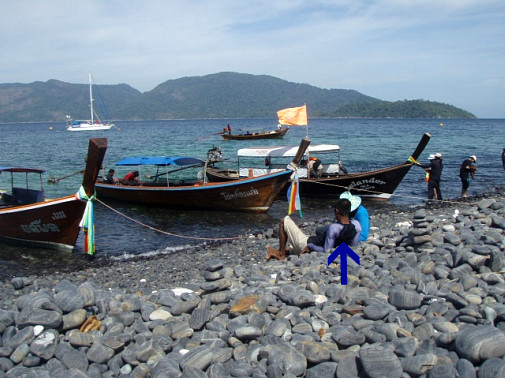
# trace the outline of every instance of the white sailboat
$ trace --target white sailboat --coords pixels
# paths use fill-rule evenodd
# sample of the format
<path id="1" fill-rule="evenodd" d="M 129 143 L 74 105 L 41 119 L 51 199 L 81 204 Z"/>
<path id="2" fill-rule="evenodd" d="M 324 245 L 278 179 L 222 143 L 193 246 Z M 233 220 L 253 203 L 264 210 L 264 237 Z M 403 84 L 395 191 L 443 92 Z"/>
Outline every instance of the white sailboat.
<path id="1" fill-rule="evenodd" d="M 90 109 L 90 120 L 74 120 L 68 115 L 65 117 L 67 118 L 66 123 L 68 131 L 78 131 L 101 130 L 108 130 L 116 125 L 110 122 L 102 123 L 98 116 L 94 110 L 93 104 L 94 98 L 93 100 L 92 83 L 93 81 L 91 73 L 89 73 L 89 87 Z"/>

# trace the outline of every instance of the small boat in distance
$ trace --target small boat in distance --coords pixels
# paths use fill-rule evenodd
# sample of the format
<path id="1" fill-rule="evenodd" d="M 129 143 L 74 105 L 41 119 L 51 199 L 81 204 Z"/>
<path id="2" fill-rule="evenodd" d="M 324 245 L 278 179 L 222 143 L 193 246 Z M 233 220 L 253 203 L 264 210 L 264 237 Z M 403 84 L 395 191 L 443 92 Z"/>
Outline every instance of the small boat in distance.
<path id="1" fill-rule="evenodd" d="M 107 138 L 93 138 L 89 140 L 88 154 L 81 189 L 75 194 L 55 199 L 46 200 L 42 186 L 42 174 L 45 170 L 14 167 L 0 167 L 0 173 L 10 173 L 11 191 L 0 191 L 0 240 L 15 244 L 19 244 L 58 250 L 73 250 L 81 228 L 80 223 L 87 205 L 87 198 L 93 197 L 95 184 L 107 147 Z M 28 176 L 34 174 L 40 175 L 40 190 L 28 188 Z M 14 175 L 22 175 L 24 179 L 15 181 Z M 19 186 L 17 181 L 22 182 L 26 187 Z"/>
<path id="2" fill-rule="evenodd" d="M 343 191 L 350 191 L 367 199 L 384 201 L 389 199 L 429 142 L 431 135 L 425 132 L 414 152 L 404 163 L 380 169 L 362 172 L 349 173 L 340 160 L 340 149 L 338 145 L 312 145 L 306 149 L 306 157 L 298 170 L 299 178 L 299 193 L 300 197 L 329 198 L 336 199 Z M 258 147 L 238 149 L 238 169 L 209 168 L 206 174 L 210 182 L 229 182 L 247 176 L 254 176 L 263 175 L 278 171 L 285 165 L 285 158 L 294 155 L 296 147 Z M 316 157 L 320 160 L 319 169 L 310 169 L 311 162 L 316 162 Z M 250 163 L 254 163 L 254 157 L 257 163 L 252 165 L 244 165 L 241 160 Z M 287 190 L 287 184 L 283 191 Z"/>
<path id="3" fill-rule="evenodd" d="M 79 131 L 102 130 L 108 130 L 115 126 L 112 122 L 107 122 L 103 123 L 98 116 L 94 110 L 93 102 L 94 102 L 93 96 L 92 85 L 93 81 L 91 73 L 89 73 L 89 90 L 90 112 L 90 120 L 73 120 L 70 115 L 66 115 L 66 127 L 68 131 Z"/>
<path id="4" fill-rule="evenodd" d="M 276 172 L 256 177 L 238 179 L 228 182 L 207 183 L 205 173 L 208 163 L 196 158 L 159 156 L 157 157 L 137 157 L 124 159 L 116 164 L 141 167 L 137 173 L 142 176 L 139 171 L 147 165 L 156 166 L 156 173 L 152 175 L 145 175 L 150 181 L 130 181 L 120 180 L 116 184 L 96 183 L 96 190 L 99 198 L 139 204 L 150 206 L 157 206 L 171 209 L 190 210 L 204 210 L 235 211 L 259 213 L 266 213 L 280 192 L 289 180 L 293 171 L 285 168 Z M 168 177 L 172 173 L 186 169 L 203 167 L 203 174 L 193 175 L 194 178 L 184 179 L 175 179 Z M 308 139 L 303 139 L 298 149 L 299 153 L 294 157 L 293 161 L 300 160 L 310 142 Z M 181 166 L 181 168 L 170 169 L 174 166 Z"/>
<path id="5" fill-rule="evenodd" d="M 266 131 L 252 132 L 246 131 L 245 133 L 235 134 L 231 133 L 231 131 L 227 132 L 223 131 L 221 135 L 223 140 L 250 140 L 265 139 L 282 138 L 289 131 L 289 127 L 280 127 L 276 130 Z"/>

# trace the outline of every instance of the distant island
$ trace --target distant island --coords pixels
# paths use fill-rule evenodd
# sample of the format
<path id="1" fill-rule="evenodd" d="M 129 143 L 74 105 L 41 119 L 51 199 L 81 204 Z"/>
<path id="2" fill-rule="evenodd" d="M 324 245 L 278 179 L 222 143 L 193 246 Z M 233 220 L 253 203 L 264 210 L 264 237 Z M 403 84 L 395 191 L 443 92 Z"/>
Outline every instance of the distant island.
<path id="1" fill-rule="evenodd" d="M 423 100 L 406 100 L 393 102 L 385 101 L 368 96 L 354 90 L 338 89 L 322 89 L 310 85 L 290 82 L 271 76 L 226 72 L 197 77 L 187 77 L 167 81 L 148 91 L 143 93 L 126 84 L 108 85 L 93 85 L 95 109 L 103 120 L 203 119 L 208 118 L 276 118 L 276 110 L 306 104 L 310 118 L 366 118 L 477 118 L 473 114 L 451 105 Z M 70 115 L 75 119 L 89 119 L 89 93 L 87 84 L 73 84 L 55 80 L 44 82 L 39 81 L 27 84 L 17 83 L 0 84 L 0 122 L 64 122 L 66 115 Z"/>

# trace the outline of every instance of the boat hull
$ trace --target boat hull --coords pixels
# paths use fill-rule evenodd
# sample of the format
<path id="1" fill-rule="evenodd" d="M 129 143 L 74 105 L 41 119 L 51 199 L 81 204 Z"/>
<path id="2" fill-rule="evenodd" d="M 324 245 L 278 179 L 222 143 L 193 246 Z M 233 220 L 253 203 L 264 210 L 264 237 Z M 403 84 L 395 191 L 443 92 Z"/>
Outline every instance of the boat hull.
<path id="1" fill-rule="evenodd" d="M 365 198 L 376 200 L 388 200 L 399 185 L 412 166 L 410 162 L 399 165 L 372 171 L 317 178 L 299 178 L 299 193 L 301 197 L 314 198 L 331 198 L 336 199 L 342 193 L 348 190 Z M 237 179 L 229 173 L 232 171 L 214 169 L 209 169 L 207 173 L 208 180 L 214 182 L 230 182 Z M 286 192 L 289 185 L 289 181 L 281 192 Z"/>
<path id="2" fill-rule="evenodd" d="M 67 130 L 70 131 L 79 131 L 108 130 L 115 126 L 113 125 L 115 124 L 92 124 L 94 125 L 88 124 L 82 124 L 75 126 L 69 125 L 71 126 L 67 126 Z"/>
<path id="3" fill-rule="evenodd" d="M 53 200 L 23 206 L 19 206 L 0 209 L 0 239 L 8 242 L 14 244 L 34 246 L 60 250 L 72 250 L 78 237 L 80 229 L 79 224 L 86 205 L 86 203 L 76 198 L 77 197 L 73 195 Z"/>
<path id="4" fill-rule="evenodd" d="M 19 206 L 6 205 L 0 208 L 0 240 L 14 244 L 25 245 L 58 250 L 67 250 L 71 251 L 74 247 L 80 231 L 80 225 L 86 206 L 87 202 L 79 198 L 78 194 Z M 94 192 L 94 187 L 107 147 L 107 138 L 90 138 L 82 184 L 83 191 L 89 199 Z"/>
<path id="5" fill-rule="evenodd" d="M 222 134 L 222 140 L 248 140 L 267 139 L 282 138 L 289 130 L 289 128 L 283 128 L 283 129 L 266 132 L 261 132 L 249 134 Z"/>
<path id="6" fill-rule="evenodd" d="M 148 206 L 159 206 L 171 209 L 194 210 L 213 210 L 263 213 L 267 211 L 290 178 L 291 170 L 252 178 L 239 179 L 223 183 L 196 184 L 193 186 L 147 186 L 117 185 L 97 183 L 95 188 L 99 199 L 110 199 L 123 202 L 140 204 Z"/>

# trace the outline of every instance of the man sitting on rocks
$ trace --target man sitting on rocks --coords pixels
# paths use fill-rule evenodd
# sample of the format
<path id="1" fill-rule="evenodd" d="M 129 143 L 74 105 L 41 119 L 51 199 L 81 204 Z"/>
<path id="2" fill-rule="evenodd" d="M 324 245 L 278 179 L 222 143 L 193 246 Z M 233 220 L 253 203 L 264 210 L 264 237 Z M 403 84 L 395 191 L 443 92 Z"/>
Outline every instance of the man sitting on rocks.
<path id="1" fill-rule="evenodd" d="M 358 246 L 361 229 L 359 222 L 355 220 L 350 220 L 349 216 L 351 207 L 351 202 L 347 199 L 339 199 L 333 207 L 335 212 L 336 222 L 328 226 L 326 232 L 323 245 L 317 245 L 312 237 L 310 238 L 302 232 L 289 216 L 284 217 L 280 222 L 279 227 L 279 246 L 280 250 L 275 249 L 269 245 L 267 248 L 268 252 L 266 257 L 269 261 L 272 257 L 283 261 L 288 253 L 301 254 L 311 251 L 323 252 L 336 248 L 343 242 L 350 246 Z M 292 248 L 290 252 L 287 248 L 287 246 Z"/>

